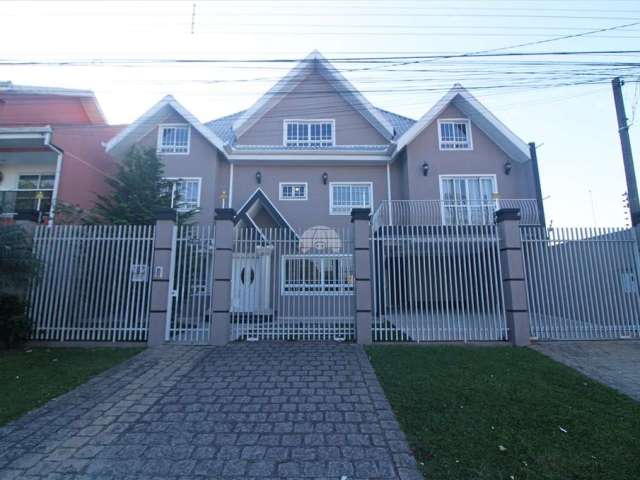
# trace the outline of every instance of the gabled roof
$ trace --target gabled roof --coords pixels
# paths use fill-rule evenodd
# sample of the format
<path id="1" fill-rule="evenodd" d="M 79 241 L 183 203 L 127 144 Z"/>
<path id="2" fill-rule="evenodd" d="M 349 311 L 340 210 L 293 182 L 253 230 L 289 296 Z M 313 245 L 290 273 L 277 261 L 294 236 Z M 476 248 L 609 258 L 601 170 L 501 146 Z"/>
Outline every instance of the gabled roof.
<path id="1" fill-rule="evenodd" d="M 38 95 L 54 95 L 78 97 L 95 97 L 94 92 L 90 90 L 50 87 L 19 85 L 14 84 L 10 81 L 0 81 L 0 93 L 11 94 Z"/>
<path id="2" fill-rule="evenodd" d="M 525 162 L 530 160 L 529 146 L 500 121 L 467 90 L 459 84 L 455 84 L 427 113 L 398 139 L 396 154 L 410 143 L 441 114 L 448 105 L 452 104 L 462 112 L 514 161 Z"/>
<path id="3" fill-rule="evenodd" d="M 260 231 L 259 227 L 255 223 L 251 215 L 252 210 L 259 206 L 262 206 L 274 221 L 277 226 L 281 228 L 285 228 L 289 230 L 293 238 L 298 238 L 298 236 L 294 229 L 262 190 L 261 188 L 257 188 L 253 194 L 249 197 L 237 212 L 234 222 L 236 224 L 241 220 L 243 220 L 255 228 Z"/>
<path id="4" fill-rule="evenodd" d="M 110 153 L 128 148 L 140 138 L 148 133 L 155 125 L 161 121 L 168 109 L 172 109 L 187 121 L 191 126 L 220 151 L 224 152 L 224 142 L 210 129 L 203 124 L 171 95 L 167 95 L 150 109 L 108 142 L 105 146 L 106 151 Z"/>
<path id="5" fill-rule="evenodd" d="M 302 60 L 284 77 L 279 81 L 251 107 L 243 112 L 234 122 L 232 126 L 236 138 L 240 136 L 250 128 L 263 116 L 276 105 L 314 70 L 320 73 L 345 100 L 364 116 L 382 136 L 388 140 L 392 139 L 394 135 L 394 130 L 385 115 L 375 108 L 369 102 L 341 73 L 316 50 L 315 50 Z"/>

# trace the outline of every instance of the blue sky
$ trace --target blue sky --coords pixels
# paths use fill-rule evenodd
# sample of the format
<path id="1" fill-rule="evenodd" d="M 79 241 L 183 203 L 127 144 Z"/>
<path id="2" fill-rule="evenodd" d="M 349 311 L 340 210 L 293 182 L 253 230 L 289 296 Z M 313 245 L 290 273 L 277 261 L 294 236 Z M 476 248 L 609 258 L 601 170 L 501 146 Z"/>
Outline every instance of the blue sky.
<path id="1" fill-rule="evenodd" d="M 472 0 L 455 2 L 395 0 L 299 2 L 288 0 L 260 1 L 196 1 L 195 28 L 191 34 L 192 1 L 176 2 L 0 2 L 4 25 L 0 31 L 1 59 L 42 61 L 80 59 L 156 59 L 185 58 L 250 59 L 301 58 L 316 48 L 329 58 L 478 52 L 640 21 L 640 6 L 637 1 L 530 1 Z M 348 78 L 377 106 L 418 119 L 455 81 L 463 84 L 524 140 L 540 143 L 539 156 L 547 216 L 556 225 L 579 226 L 624 226 L 622 200 L 625 184 L 610 84 L 550 87 L 564 57 L 543 57 L 544 65 L 515 66 L 493 59 L 436 60 L 417 65 L 385 66 L 338 62 Z M 171 93 L 203 121 L 246 108 L 293 65 L 289 63 L 275 64 L 237 63 L 185 65 L 155 63 L 144 66 L 0 66 L 0 80 L 11 80 L 15 83 L 94 89 L 110 122 L 129 123 L 165 94 Z M 640 48 L 640 25 L 609 32 L 505 50 L 509 51 L 626 50 Z M 629 118 L 637 101 L 636 83 L 623 87 Z M 630 131 L 636 158 L 640 157 L 640 111 Z M 640 55 L 579 58 L 585 60 L 640 62 Z M 640 67 L 625 70 L 638 76 Z"/>

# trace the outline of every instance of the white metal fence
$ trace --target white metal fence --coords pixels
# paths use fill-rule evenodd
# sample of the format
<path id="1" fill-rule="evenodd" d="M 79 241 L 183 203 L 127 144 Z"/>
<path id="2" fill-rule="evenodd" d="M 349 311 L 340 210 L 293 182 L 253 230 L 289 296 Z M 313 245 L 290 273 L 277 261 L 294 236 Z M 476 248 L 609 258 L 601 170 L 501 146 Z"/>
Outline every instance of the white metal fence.
<path id="1" fill-rule="evenodd" d="M 403 200 L 382 201 L 372 218 L 373 226 L 394 225 L 490 225 L 494 224 L 494 212 L 500 208 L 519 208 L 521 216 L 521 225 L 539 225 L 538 203 L 535 199 L 501 199 L 490 199 L 484 202 L 476 201 Z"/>
<path id="2" fill-rule="evenodd" d="M 636 337 L 640 336 L 640 298 L 638 284 L 640 269 L 636 232 L 631 230 L 596 228 L 558 228 L 522 227 L 523 254 L 527 284 L 531 334 L 540 339 L 596 339 Z"/>
<path id="3" fill-rule="evenodd" d="M 183 225 L 174 227 L 172 254 L 171 278 L 170 282 L 171 306 L 168 310 L 168 314 L 166 330 L 166 341 L 197 344 L 208 344 L 211 333 L 213 290 L 213 276 L 215 237 L 214 225 Z"/>
<path id="4" fill-rule="evenodd" d="M 145 341 L 147 337 L 150 288 L 150 273 L 152 261 L 154 237 L 154 226 L 39 226 L 35 231 L 33 251 L 41 263 L 40 271 L 29 291 L 29 315 L 33 322 L 33 340 L 88 341 Z"/>
<path id="5" fill-rule="evenodd" d="M 387 226 L 372 227 L 371 244 L 373 295 L 373 341 L 461 341 L 502 340 L 507 338 L 497 232 L 495 226 Z"/>
<path id="6" fill-rule="evenodd" d="M 325 227 L 317 229 L 300 237 L 288 228 L 264 228 L 259 231 L 252 228 L 237 228 L 234 233 L 231 297 L 231 323 L 232 339 L 329 340 L 346 340 L 354 338 L 353 265 L 353 242 L 351 229 L 330 229 Z"/>

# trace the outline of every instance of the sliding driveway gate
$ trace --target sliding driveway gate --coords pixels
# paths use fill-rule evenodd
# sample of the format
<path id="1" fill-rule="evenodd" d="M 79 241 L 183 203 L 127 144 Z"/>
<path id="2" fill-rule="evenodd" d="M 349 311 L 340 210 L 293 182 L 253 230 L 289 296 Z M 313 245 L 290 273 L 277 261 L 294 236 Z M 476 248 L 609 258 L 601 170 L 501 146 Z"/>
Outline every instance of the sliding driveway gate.
<path id="1" fill-rule="evenodd" d="M 352 228 L 332 229 L 325 227 L 317 227 L 300 236 L 289 228 L 236 228 L 234 232 L 231 289 L 231 340 L 277 339 L 282 340 L 350 340 L 354 338 L 354 301 L 353 251 Z"/>
<path id="2" fill-rule="evenodd" d="M 636 233 L 630 229 L 521 227 L 524 260 L 528 293 L 531 335 L 540 339 L 600 339 L 640 337 L 640 299 L 638 287 L 640 269 Z"/>
<path id="3" fill-rule="evenodd" d="M 427 225 L 391 225 L 377 226 L 373 224 L 371 238 L 373 301 L 373 341 L 458 341 L 505 340 L 507 336 L 497 231 L 496 225 L 463 225 L 457 226 Z"/>

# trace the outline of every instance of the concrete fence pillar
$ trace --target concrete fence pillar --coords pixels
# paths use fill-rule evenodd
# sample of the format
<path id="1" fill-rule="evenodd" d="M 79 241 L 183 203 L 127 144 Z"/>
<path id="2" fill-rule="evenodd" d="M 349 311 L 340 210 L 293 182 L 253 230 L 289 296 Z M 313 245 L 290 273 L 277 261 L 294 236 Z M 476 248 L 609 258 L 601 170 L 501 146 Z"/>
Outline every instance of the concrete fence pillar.
<path id="1" fill-rule="evenodd" d="M 224 345 L 228 343 L 230 338 L 231 279 L 232 267 L 233 238 L 235 210 L 228 208 L 217 208 L 215 212 L 215 241 L 213 283 L 213 310 L 212 333 L 210 337 L 210 343 L 214 345 Z"/>
<path id="2" fill-rule="evenodd" d="M 520 230 L 520 210 L 516 208 L 505 208 L 496 211 L 496 219 L 499 241 L 499 252 L 501 265 L 507 324 L 509 340 L 514 346 L 525 346 L 530 344 L 529 325 L 529 314 L 527 304 L 527 297 Z"/>
<path id="3" fill-rule="evenodd" d="M 366 208 L 354 208 L 351 212 L 351 222 L 353 223 L 354 257 L 354 274 L 355 314 L 356 340 L 358 344 L 372 344 L 372 299 L 371 290 L 370 245 L 369 239 L 370 227 L 370 209 Z"/>
<path id="4" fill-rule="evenodd" d="M 166 329 L 171 297 L 171 260 L 173 255 L 176 212 L 172 209 L 164 209 L 156 212 L 156 220 L 154 236 L 154 248 L 151 275 L 151 292 L 148 336 L 147 345 L 152 346 L 160 345 L 166 341 Z"/>

